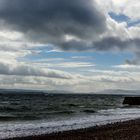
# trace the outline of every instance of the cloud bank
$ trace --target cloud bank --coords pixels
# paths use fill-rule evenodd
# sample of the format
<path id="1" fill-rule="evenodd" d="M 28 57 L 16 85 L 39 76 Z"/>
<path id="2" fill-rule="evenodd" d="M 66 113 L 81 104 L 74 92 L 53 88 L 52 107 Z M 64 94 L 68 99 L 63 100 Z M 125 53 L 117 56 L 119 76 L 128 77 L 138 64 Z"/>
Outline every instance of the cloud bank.
<path id="1" fill-rule="evenodd" d="M 13 0 L 12 3 L 8 0 L 0 0 L 0 16 L 1 24 L 7 28 L 23 33 L 26 37 L 25 38 L 31 40 L 29 41 L 44 43 L 49 43 L 59 47 L 64 50 L 72 50 L 81 51 L 85 50 L 100 51 L 114 51 L 119 50 L 132 51 L 135 53 L 139 49 L 140 39 L 133 37 L 126 37 L 130 34 L 129 32 L 125 34 L 122 41 L 122 34 L 123 30 L 129 30 L 127 29 L 123 29 L 113 21 L 109 20 L 110 17 L 101 11 L 95 0 L 73 0 L 69 1 L 61 0 L 28 0 L 30 1 L 24 0 Z M 116 33 L 119 32 L 114 37 L 113 31 L 109 31 L 112 27 Z M 110 35 L 104 35 L 108 32 L 110 33 Z M 117 5 L 119 3 L 112 3 Z M 122 32 L 119 33 L 120 28 Z"/>
<path id="2" fill-rule="evenodd" d="M 73 0 L 69 1 L 61 0 L 28 0 L 30 1 L 24 0 L 13 0 L 11 4 L 11 0 L 0 0 L 0 18 L 5 25 L 11 29 L 23 32 L 31 39 L 52 43 L 56 44 L 56 45 L 62 42 L 66 37 L 67 36 L 73 36 L 80 39 L 92 38 L 96 36 L 96 35 L 105 31 L 106 25 L 105 21 L 106 21 L 105 17 L 96 7 L 96 3 L 92 0 Z"/>
<path id="3" fill-rule="evenodd" d="M 25 76 L 31 76 L 44 77 L 55 78 L 66 79 L 70 79 L 74 77 L 70 74 L 65 72 L 53 70 L 47 69 L 36 68 L 35 66 L 31 66 L 26 64 L 17 64 L 15 63 L 13 64 L 0 62 L 0 75 L 10 75 Z"/>

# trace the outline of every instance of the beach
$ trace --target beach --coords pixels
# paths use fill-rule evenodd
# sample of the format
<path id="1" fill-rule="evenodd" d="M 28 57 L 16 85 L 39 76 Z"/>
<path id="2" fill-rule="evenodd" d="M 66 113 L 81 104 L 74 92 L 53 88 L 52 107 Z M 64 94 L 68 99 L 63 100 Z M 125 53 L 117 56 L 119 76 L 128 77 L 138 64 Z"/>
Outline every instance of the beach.
<path id="1" fill-rule="evenodd" d="M 8 140 L 140 140 L 140 119 L 135 119 L 137 120 L 133 120 L 122 122 L 118 122 L 110 124 L 99 126 L 92 127 L 88 128 L 75 130 L 59 132 L 57 133 L 53 133 L 44 135 L 32 136 L 19 138 L 7 139 Z"/>
<path id="2" fill-rule="evenodd" d="M 122 104 L 124 97 L 120 95 L 73 95 L 59 95 L 53 94 L 45 96 L 41 94 L 39 95 L 31 95 L 21 94 L 23 95 L 16 94 L 14 95 L 8 94 L 4 95 L 0 95 L 0 110 L 1 108 L 0 117 L 0 140 L 13 138 L 22 139 L 41 139 L 54 140 L 61 139 L 76 140 L 81 139 L 85 140 L 92 139 L 103 139 L 107 138 L 114 139 L 119 136 L 126 139 L 129 131 L 132 136 L 138 137 L 139 132 L 138 131 L 140 121 L 135 119 L 140 118 L 140 106 L 126 106 Z M 130 120 L 136 120 L 134 121 L 128 121 Z"/>

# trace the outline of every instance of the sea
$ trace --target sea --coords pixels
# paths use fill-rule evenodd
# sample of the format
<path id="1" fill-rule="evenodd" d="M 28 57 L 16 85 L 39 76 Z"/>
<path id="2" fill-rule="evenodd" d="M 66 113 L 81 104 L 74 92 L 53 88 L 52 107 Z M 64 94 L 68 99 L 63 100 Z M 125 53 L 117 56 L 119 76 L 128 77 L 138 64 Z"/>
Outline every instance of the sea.
<path id="1" fill-rule="evenodd" d="M 125 96 L 123 95 L 106 95 L 84 94 L 26 94 L 21 94 L 17 93 L 13 94 L 9 94 L 0 94 L 0 139 L 12 138 L 17 137 L 23 137 L 27 136 L 45 134 L 69 130 L 73 130 L 83 128 L 92 127 L 98 125 L 102 125 L 115 122 L 128 120 L 135 119 L 140 117 L 140 106 L 131 106 L 123 105 L 122 103 Z"/>

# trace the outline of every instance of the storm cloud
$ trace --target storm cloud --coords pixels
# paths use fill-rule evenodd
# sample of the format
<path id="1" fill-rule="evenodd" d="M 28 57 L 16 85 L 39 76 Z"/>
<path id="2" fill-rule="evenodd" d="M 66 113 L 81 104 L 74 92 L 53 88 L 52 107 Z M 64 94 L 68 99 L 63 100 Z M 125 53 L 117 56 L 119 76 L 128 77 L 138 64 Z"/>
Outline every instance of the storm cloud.
<path id="1" fill-rule="evenodd" d="M 14 30 L 20 31 L 25 33 L 28 38 L 41 41 L 45 41 L 51 43 L 55 43 L 60 42 L 64 39 L 66 35 L 73 36 L 82 39 L 88 38 L 92 38 L 101 33 L 106 29 L 106 19 L 104 15 L 96 8 L 96 3 L 92 0 L 72 0 L 70 1 L 62 0 L 11 0 L 0 0 L 0 18 L 4 23 L 8 27 Z"/>
<path id="2" fill-rule="evenodd" d="M 52 44 L 59 47 L 64 50 L 75 50 L 79 51 L 88 50 L 99 51 L 128 50 L 132 51 L 131 48 L 136 47 L 137 51 L 140 43 L 140 38 L 134 38 L 130 39 L 128 38 L 124 40 L 118 37 L 105 37 L 99 38 L 99 36 L 106 32 L 107 28 L 106 16 L 102 13 L 94 0 L 70 0 L 72 1 L 61 0 L 12 0 L 12 2 L 9 0 L 0 0 L 0 21 L 8 28 L 24 33 L 27 38 L 32 41 L 39 42 L 46 44 L 47 43 Z M 133 51 L 135 54 L 135 49 Z"/>
<path id="3" fill-rule="evenodd" d="M 107 37 L 99 38 L 99 35 L 103 34 L 107 29 L 106 17 L 102 13 L 97 7 L 97 3 L 92 0 L 73 0 L 69 1 L 63 0 L 20 0 L 12 0 L 12 2 L 9 0 L 0 0 L 0 19 L 5 26 L 13 30 L 19 31 L 25 34 L 26 38 L 32 41 L 52 44 L 64 50 L 70 50 L 83 51 L 87 50 L 100 51 L 120 51 L 127 50 L 135 52 L 139 47 L 140 39 L 136 38 L 123 40 L 118 37 Z"/>

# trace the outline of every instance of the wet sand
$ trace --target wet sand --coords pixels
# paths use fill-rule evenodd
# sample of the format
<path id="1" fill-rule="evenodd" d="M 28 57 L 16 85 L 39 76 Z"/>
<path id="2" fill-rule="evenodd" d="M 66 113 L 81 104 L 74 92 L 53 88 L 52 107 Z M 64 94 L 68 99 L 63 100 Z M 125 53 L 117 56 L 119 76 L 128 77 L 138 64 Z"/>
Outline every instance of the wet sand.
<path id="1" fill-rule="evenodd" d="M 140 140 L 140 119 L 136 119 L 138 120 L 134 120 L 123 122 L 119 122 L 112 124 L 110 124 L 102 126 L 98 126 L 90 128 L 76 130 L 60 132 L 58 133 L 49 134 L 37 136 L 33 136 L 21 138 L 8 139 L 11 140 Z"/>

